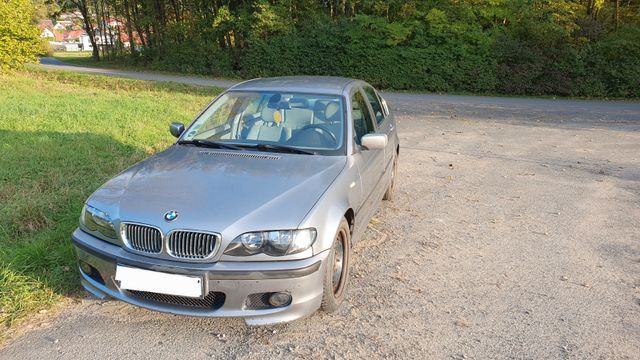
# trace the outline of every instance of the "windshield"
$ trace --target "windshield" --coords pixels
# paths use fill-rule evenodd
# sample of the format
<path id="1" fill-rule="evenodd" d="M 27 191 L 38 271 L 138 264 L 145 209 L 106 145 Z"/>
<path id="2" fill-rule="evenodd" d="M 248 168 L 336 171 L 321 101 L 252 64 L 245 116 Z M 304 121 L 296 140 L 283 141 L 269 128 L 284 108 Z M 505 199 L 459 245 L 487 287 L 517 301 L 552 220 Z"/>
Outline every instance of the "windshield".
<path id="1" fill-rule="evenodd" d="M 192 124 L 181 139 L 182 142 L 205 140 L 214 141 L 231 145 L 252 145 L 265 144 L 291 147 L 325 153 L 334 153 L 343 148 L 344 139 L 344 114 L 342 97 L 335 95 L 326 95 L 274 92 L 239 92 L 231 91 L 223 95 L 208 107 Z"/>

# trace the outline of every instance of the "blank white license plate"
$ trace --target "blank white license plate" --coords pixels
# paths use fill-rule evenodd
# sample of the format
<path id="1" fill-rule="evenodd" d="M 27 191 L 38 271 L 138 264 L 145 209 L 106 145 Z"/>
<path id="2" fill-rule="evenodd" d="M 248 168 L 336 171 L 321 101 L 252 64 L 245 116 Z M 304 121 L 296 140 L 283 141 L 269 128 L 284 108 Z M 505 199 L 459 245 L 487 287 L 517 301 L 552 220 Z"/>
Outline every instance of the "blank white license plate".
<path id="1" fill-rule="evenodd" d="M 201 297 L 203 293 L 202 278 L 190 276 L 152 271 L 117 265 L 115 279 L 120 281 L 120 289 L 143 291 L 189 297 Z"/>

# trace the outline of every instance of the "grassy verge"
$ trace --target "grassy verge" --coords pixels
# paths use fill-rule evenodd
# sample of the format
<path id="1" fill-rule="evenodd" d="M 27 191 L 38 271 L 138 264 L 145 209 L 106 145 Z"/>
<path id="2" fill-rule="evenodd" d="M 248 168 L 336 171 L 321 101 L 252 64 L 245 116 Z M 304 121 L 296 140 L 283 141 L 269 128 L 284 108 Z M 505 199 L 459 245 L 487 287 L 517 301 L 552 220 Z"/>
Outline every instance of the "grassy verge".
<path id="1" fill-rule="evenodd" d="M 51 307 L 66 297 L 79 294 L 79 282 L 69 238 L 77 224 L 79 213 L 85 198 L 105 181 L 131 164 L 169 145 L 173 139 L 168 133 L 168 123 L 173 120 L 187 122 L 221 90 L 176 84 L 149 82 L 53 71 L 31 70 L 17 73 L 0 75 L 0 200 L 0 342 L 8 330 L 30 316 Z"/>
<path id="2" fill-rule="evenodd" d="M 141 71 L 145 70 L 141 67 L 136 67 L 132 65 L 127 65 L 123 64 L 122 60 L 116 61 L 110 61 L 105 59 L 98 61 L 94 60 L 91 52 L 55 52 L 51 57 L 64 62 L 77 65 L 81 65 L 86 66 L 110 68 L 128 70 L 137 70 Z"/>

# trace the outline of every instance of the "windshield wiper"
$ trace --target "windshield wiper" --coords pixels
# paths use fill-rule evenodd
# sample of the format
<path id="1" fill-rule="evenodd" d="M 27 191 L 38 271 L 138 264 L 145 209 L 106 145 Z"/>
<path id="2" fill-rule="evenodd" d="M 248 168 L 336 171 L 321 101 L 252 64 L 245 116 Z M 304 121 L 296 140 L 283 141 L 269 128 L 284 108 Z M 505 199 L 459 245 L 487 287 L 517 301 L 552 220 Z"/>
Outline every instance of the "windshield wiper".
<path id="1" fill-rule="evenodd" d="M 284 145 L 270 144 L 240 144 L 234 145 L 223 142 L 199 139 L 189 140 L 179 141 L 178 144 L 185 145 L 189 145 L 187 144 L 204 147 L 238 150 L 244 150 L 248 148 L 255 149 L 261 151 L 270 151 L 291 153 L 296 154 L 315 155 L 315 152 L 308 151 L 297 148 Z"/>
<path id="2" fill-rule="evenodd" d="M 177 143 L 182 145 L 189 144 L 194 145 L 199 147 L 218 148 L 222 149 L 239 150 L 243 150 L 243 148 L 239 146 L 229 144 L 222 142 L 209 140 L 197 139 L 189 140 L 180 141 Z"/>
<path id="3" fill-rule="evenodd" d="M 294 147 L 284 145 L 268 144 L 259 143 L 254 145 L 254 148 L 260 151 L 268 151 L 283 152 L 295 154 L 316 155 L 316 153 L 314 152 L 304 150 Z"/>

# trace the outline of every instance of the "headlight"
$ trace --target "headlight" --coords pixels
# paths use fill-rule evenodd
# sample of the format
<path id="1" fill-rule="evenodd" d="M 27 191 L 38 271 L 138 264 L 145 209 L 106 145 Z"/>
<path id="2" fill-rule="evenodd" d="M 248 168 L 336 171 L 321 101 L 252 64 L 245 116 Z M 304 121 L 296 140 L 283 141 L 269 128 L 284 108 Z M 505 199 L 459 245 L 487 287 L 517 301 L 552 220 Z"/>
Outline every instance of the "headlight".
<path id="1" fill-rule="evenodd" d="M 301 230 L 290 230 L 270 231 L 246 233 L 239 236 L 231 242 L 225 250 L 224 254 L 234 256 L 248 256 L 262 253 L 273 256 L 281 256 L 299 253 L 308 249 L 312 246 L 316 238 L 316 229 L 303 229 Z"/>
<path id="2" fill-rule="evenodd" d="M 104 212 L 95 208 L 85 204 L 81 214 L 80 221 L 82 226 L 91 231 L 96 231 L 108 238 L 115 239 L 117 238 L 115 228 L 109 216 Z"/>

